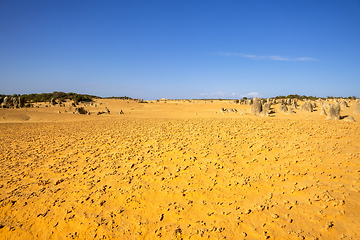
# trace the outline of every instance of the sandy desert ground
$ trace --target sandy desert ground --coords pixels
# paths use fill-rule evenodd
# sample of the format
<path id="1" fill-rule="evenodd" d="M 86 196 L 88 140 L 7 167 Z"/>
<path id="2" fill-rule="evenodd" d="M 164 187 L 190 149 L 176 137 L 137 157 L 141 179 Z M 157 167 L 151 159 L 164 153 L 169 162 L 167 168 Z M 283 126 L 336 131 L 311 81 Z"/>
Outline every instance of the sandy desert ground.
<path id="1" fill-rule="evenodd" d="M 0 109 L 0 239 L 360 239 L 360 114 L 353 114 L 355 101 L 341 111 L 341 116 L 352 115 L 357 122 L 325 120 L 319 110 L 309 113 L 298 111 L 292 115 L 277 112 L 279 105 L 274 106 L 275 113 L 268 117 L 260 117 L 247 114 L 251 106 L 236 104 L 232 101 L 168 101 L 145 103 L 131 101 L 98 99 L 95 106 L 86 105 L 92 115 L 74 115 L 68 107 L 45 107 L 45 103 L 38 104 L 39 108 L 15 109 Z M 236 113 L 222 113 L 220 108 L 237 109 Z M 107 106 L 112 114 L 95 115 L 99 111 L 103 111 Z"/>

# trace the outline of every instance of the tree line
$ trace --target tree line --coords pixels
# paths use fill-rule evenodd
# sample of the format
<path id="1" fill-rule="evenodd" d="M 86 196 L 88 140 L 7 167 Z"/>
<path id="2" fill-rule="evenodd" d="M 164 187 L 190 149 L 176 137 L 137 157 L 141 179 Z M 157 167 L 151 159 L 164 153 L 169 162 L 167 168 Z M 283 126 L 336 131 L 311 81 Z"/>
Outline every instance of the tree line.
<path id="1" fill-rule="evenodd" d="M 9 97 L 14 97 L 18 98 L 19 97 L 29 103 L 34 102 L 50 102 L 51 100 L 52 99 L 56 99 L 58 103 L 63 102 L 67 100 L 71 100 L 75 102 L 89 102 L 93 100 L 94 99 L 100 99 L 101 97 L 93 95 L 84 94 L 80 94 L 72 92 L 64 93 L 66 92 L 57 91 L 52 92 L 54 93 L 43 93 L 37 94 L 39 93 L 25 94 L 16 94 L 10 95 L 0 94 L 0 97 L 5 98 L 6 96 Z M 123 97 L 108 97 L 106 98 L 113 99 L 134 100 L 130 97 L 125 96 Z"/>

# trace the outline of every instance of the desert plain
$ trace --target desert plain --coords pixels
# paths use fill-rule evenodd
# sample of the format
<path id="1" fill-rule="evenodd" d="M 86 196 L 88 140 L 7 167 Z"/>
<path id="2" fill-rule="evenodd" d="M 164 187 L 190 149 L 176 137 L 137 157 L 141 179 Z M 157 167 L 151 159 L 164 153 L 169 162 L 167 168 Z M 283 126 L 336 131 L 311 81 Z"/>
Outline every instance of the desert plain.
<path id="1" fill-rule="evenodd" d="M 341 116 L 353 116 L 356 122 L 341 120 L 326 120 L 318 107 L 312 112 L 303 112 L 297 109 L 295 114 L 289 115 L 278 111 L 279 104 L 272 105 L 273 111 L 269 117 L 260 117 L 249 114 L 250 106 L 232 101 L 176 100 L 143 102 L 112 99 L 96 99 L 93 104 L 79 104 L 90 111 L 91 115 L 73 114 L 69 102 L 62 106 L 50 106 L 46 103 L 39 103 L 36 108 L 0 109 L 0 239 L 360 239 L 360 114 L 354 114 L 355 101 L 349 101 L 349 106 L 341 109 Z M 106 107 L 110 110 L 110 114 L 97 115 L 97 111 L 103 111 Z M 223 113 L 222 108 L 238 110 L 234 112 Z"/>

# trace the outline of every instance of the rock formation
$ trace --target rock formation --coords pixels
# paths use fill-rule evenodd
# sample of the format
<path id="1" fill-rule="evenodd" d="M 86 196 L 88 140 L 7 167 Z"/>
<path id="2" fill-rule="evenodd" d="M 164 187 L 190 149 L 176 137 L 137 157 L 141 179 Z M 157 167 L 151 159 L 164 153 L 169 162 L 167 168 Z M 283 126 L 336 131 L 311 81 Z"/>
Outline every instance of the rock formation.
<path id="1" fill-rule="evenodd" d="M 312 104 L 308 101 L 307 101 L 301 106 L 300 110 L 303 111 L 309 112 L 313 112 L 313 108 Z"/>
<path id="2" fill-rule="evenodd" d="M 332 105 L 330 105 L 328 110 L 328 114 L 326 118 L 326 120 L 339 120 L 340 118 L 340 106 L 338 103 L 335 107 Z"/>
<path id="3" fill-rule="evenodd" d="M 105 114 L 110 114 L 110 112 L 108 108 L 106 107 L 105 106 L 105 111 L 100 111 L 96 114 L 98 115 Z M 122 111 L 123 110 L 121 110 L 120 115 Z"/>
<path id="4" fill-rule="evenodd" d="M 264 110 L 260 112 L 259 116 L 262 117 L 268 117 L 269 116 L 269 112 L 265 110 Z"/>
<path id="5" fill-rule="evenodd" d="M 360 112 L 360 101 L 357 101 L 355 106 L 353 114 L 354 113 L 355 114 L 359 114 Z"/>
<path id="6" fill-rule="evenodd" d="M 322 107 L 320 111 L 320 115 L 327 115 L 324 107 Z"/>
<path id="7" fill-rule="evenodd" d="M 16 97 L 12 97 L 12 105 L 14 108 L 18 108 L 18 102 Z"/>
<path id="8" fill-rule="evenodd" d="M 338 111 L 339 115 L 340 113 L 341 108 L 339 103 L 335 104 L 335 107 L 334 107 L 337 113 Z"/>
<path id="9" fill-rule="evenodd" d="M 283 112 L 284 113 L 288 112 L 288 110 L 287 106 L 283 103 L 282 103 L 279 108 L 279 112 Z"/>
<path id="10" fill-rule="evenodd" d="M 349 107 L 347 102 L 343 99 L 341 100 L 340 101 L 340 105 L 342 108 Z"/>
<path id="11" fill-rule="evenodd" d="M 18 104 L 20 108 L 23 108 L 25 104 L 25 99 L 19 96 L 18 99 Z"/>
<path id="12" fill-rule="evenodd" d="M 250 109 L 250 114 L 257 115 L 259 115 L 262 110 L 262 106 L 259 100 L 260 99 L 254 98 L 253 103 Z"/>
<path id="13" fill-rule="evenodd" d="M 317 99 L 317 101 L 319 105 L 319 106 L 323 106 L 324 104 L 321 98 Z"/>
<path id="14" fill-rule="evenodd" d="M 4 105 L 3 106 L 7 108 L 9 104 L 9 98 L 6 96 L 5 96 L 3 101 Z"/>
<path id="15" fill-rule="evenodd" d="M 263 109 L 263 111 L 267 112 L 268 114 L 270 110 L 270 106 L 271 106 L 269 102 L 265 102 L 267 103 L 264 103 L 262 107 Z"/>
<path id="16" fill-rule="evenodd" d="M 290 108 L 288 108 L 288 112 L 287 110 L 286 114 L 291 115 L 296 113 Z"/>
<path id="17" fill-rule="evenodd" d="M 83 107 L 76 107 L 73 113 L 76 114 L 86 114 L 90 115 L 90 112 L 88 111 Z"/>
<path id="18" fill-rule="evenodd" d="M 355 122 L 356 122 L 353 117 L 354 116 L 349 116 L 345 118 L 344 121 Z"/>

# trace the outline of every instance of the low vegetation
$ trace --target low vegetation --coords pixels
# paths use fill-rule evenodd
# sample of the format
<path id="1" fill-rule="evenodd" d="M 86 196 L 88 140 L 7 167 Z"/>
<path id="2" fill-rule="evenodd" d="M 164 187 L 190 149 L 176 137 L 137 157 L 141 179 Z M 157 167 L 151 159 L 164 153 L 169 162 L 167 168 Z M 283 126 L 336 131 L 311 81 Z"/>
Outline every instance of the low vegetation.
<path id="1" fill-rule="evenodd" d="M 24 99 L 27 103 L 36 102 L 50 102 L 52 98 L 56 99 L 59 102 L 63 102 L 67 100 L 71 100 L 77 102 L 88 102 L 93 100 L 94 99 L 99 99 L 102 97 L 92 95 L 84 94 L 80 94 L 72 92 L 67 93 L 63 92 L 54 91 L 53 93 L 43 93 L 37 94 L 39 93 L 25 94 L 16 94 L 10 95 L 0 94 L 0 98 L 1 96 L 3 98 L 7 96 L 10 97 L 20 97 Z M 133 99 L 130 97 L 125 96 L 123 97 L 108 97 L 104 99 L 115 99 L 132 100 L 136 100 L 138 99 Z"/>
<path id="2" fill-rule="evenodd" d="M 319 99 L 319 98 L 324 100 L 327 99 L 346 99 L 344 98 L 351 99 L 357 99 L 357 97 L 355 96 L 343 97 L 339 97 L 327 96 L 326 98 L 324 97 L 308 96 L 304 95 L 292 94 L 291 95 L 283 96 L 282 95 L 274 97 L 277 99 L 294 99 L 305 100 L 303 99 L 311 100 L 315 100 Z"/>

